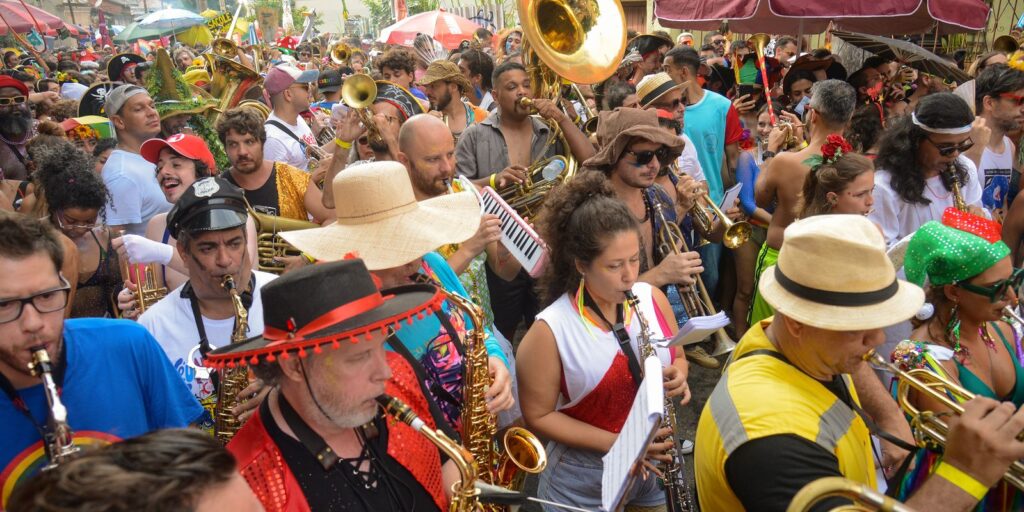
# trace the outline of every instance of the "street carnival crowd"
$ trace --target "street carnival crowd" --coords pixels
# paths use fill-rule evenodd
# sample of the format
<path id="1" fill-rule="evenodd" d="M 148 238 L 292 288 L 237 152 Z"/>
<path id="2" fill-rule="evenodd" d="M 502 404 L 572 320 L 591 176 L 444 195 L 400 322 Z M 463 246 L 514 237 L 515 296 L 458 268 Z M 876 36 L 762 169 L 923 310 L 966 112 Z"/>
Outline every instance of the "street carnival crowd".
<path id="1" fill-rule="evenodd" d="M 989 51 L 932 56 L 929 67 L 879 51 L 854 59 L 812 45 L 803 35 L 626 31 L 624 21 L 610 31 L 613 59 L 568 67 L 534 26 L 475 31 L 453 50 L 422 33 L 408 46 L 330 34 L 247 45 L 222 38 L 200 48 L 177 43 L 140 54 L 127 47 L 5 48 L 0 76 L 0 458 L 0 511 L 330 511 L 495 510 L 532 501 L 529 510 L 600 510 L 608 504 L 607 464 L 623 464 L 629 481 L 613 504 L 627 511 L 829 510 L 858 501 L 877 510 L 1024 510 L 1024 329 L 1017 308 L 1024 277 L 1024 201 L 1016 201 L 1024 158 L 1024 53 L 1012 33 Z M 608 457 L 646 395 L 651 377 L 662 418 L 631 459 Z M 718 381 L 707 397 L 690 390 L 693 364 Z M 676 414 L 698 418 L 695 434 L 681 429 Z"/>

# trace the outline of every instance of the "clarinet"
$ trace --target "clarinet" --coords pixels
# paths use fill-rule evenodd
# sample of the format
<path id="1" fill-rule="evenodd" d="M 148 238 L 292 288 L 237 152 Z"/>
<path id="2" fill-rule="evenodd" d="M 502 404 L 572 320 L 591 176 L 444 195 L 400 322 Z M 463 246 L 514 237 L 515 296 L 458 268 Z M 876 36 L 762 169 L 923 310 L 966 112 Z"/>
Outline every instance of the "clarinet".
<path id="1" fill-rule="evenodd" d="M 37 376 L 42 380 L 45 394 L 48 403 L 49 411 L 46 432 L 43 439 L 49 463 L 42 469 L 45 471 L 50 470 L 77 454 L 80 448 L 73 443 L 73 432 L 67 421 L 67 410 L 60 398 L 60 393 L 52 376 L 53 368 L 48 353 L 44 347 L 31 347 L 32 359 L 28 366 L 33 376 Z"/>
<path id="2" fill-rule="evenodd" d="M 668 426 L 671 430 L 672 448 L 666 453 L 672 458 L 669 462 L 661 464 L 662 480 L 666 497 L 666 505 L 668 512 L 696 512 L 697 508 L 689 485 L 680 443 L 675 404 L 673 399 L 667 396 L 664 400 L 664 411 L 663 426 Z M 655 349 L 651 341 L 651 333 L 649 325 L 641 312 L 638 298 L 630 291 L 625 291 L 626 298 L 633 310 L 640 327 L 640 335 L 638 341 L 641 365 L 644 360 L 651 356 L 655 356 Z"/>

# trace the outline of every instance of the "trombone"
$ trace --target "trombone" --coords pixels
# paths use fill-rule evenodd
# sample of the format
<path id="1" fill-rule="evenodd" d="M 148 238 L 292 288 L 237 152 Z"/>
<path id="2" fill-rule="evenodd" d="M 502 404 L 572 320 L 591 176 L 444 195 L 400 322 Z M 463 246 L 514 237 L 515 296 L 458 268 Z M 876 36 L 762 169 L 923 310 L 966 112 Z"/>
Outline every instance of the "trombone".
<path id="1" fill-rule="evenodd" d="M 962 415 L 964 411 L 960 401 L 967 401 L 974 398 L 975 394 L 946 377 L 925 369 L 917 368 L 905 371 L 872 350 L 863 356 L 864 360 L 875 369 L 891 372 L 898 380 L 896 398 L 898 405 L 910 417 L 914 436 L 918 446 L 926 448 L 944 447 L 948 438 L 949 428 L 947 423 L 941 419 L 941 415 L 931 411 L 921 410 L 911 402 L 909 393 L 913 390 L 937 401 L 957 415 Z M 1024 461 L 1015 461 L 1003 475 L 1003 480 L 1019 489 L 1024 490 Z M 1020 432 L 1018 439 L 1024 438 L 1024 432 Z M 1017 317 L 1011 310 L 1009 315 Z M 1005 307 L 1004 314 L 1009 309 Z"/>
<path id="2" fill-rule="evenodd" d="M 873 510 L 887 512 L 913 512 L 913 510 L 904 504 L 869 487 L 842 477 L 824 477 L 811 482 L 803 487 L 795 496 L 787 508 L 787 512 L 808 512 L 825 499 L 836 497 L 848 498 L 854 501 L 853 505 L 833 508 L 830 512 L 852 512 Z"/>
<path id="3" fill-rule="evenodd" d="M 371 76 L 362 74 L 356 74 L 346 78 L 342 86 L 342 99 L 345 104 L 356 111 L 366 129 L 369 140 L 383 143 L 383 139 L 374 122 L 370 110 L 377 96 L 377 85 Z M 332 59 L 334 52 L 332 48 Z"/>

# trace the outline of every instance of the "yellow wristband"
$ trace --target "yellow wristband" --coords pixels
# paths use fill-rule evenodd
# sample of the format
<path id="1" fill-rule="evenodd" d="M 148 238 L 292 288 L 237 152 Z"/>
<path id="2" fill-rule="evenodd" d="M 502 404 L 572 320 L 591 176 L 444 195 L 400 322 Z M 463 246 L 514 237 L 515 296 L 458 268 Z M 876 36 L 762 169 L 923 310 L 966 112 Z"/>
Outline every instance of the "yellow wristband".
<path id="1" fill-rule="evenodd" d="M 334 138 L 334 143 L 341 148 L 346 150 L 351 148 L 352 147 L 352 143 L 350 142 L 344 141 L 338 138 Z"/>
<path id="2" fill-rule="evenodd" d="M 491 188 L 496 190 L 497 189 L 496 182 L 497 173 L 490 175 L 490 177 L 489 184 Z"/>
<path id="3" fill-rule="evenodd" d="M 935 475 L 942 477 L 979 501 L 986 495 L 989 490 L 987 487 L 970 475 L 950 464 L 943 462 L 937 466 L 934 472 Z"/>
<path id="4" fill-rule="evenodd" d="M 310 255 L 303 252 L 301 255 L 308 263 L 313 264 L 317 261 L 311 256 Z"/>

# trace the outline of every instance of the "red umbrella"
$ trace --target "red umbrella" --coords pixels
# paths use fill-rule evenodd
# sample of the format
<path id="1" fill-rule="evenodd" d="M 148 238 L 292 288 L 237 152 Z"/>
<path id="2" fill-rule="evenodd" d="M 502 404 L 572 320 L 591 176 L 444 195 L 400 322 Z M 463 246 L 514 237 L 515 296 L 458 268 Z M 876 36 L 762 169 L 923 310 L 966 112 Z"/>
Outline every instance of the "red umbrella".
<path id="1" fill-rule="evenodd" d="M 474 31 L 481 27 L 469 19 L 440 10 L 422 13 L 406 18 L 382 30 L 378 41 L 384 43 L 411 46 L 417 33 L 428 34 L 448 49 L 454 49 L 464 40 L 472 39 Z"/>
<path id="2" fill-rule="evenodd" d="M 17 33 L 26 33 L 37 27 L 35 22 L 38 22 L 41 28 L 40 32 L 47 33 L 51 29 L 57 29 L 65 26 L 64 21 L 58 17 L 36 7 L 30 6 L 23 6 L 19 1 L 0 0 L 0 14 L 8 24 L 0 23 L 0 35 L 7 35 L 9 23 Z"/>
<path id="3" fill-rule="evenodd" d="M 880 35 L 934 32 L 936 22 L 940 33 L 976 31 L 985 29 L 990 9 L 984 0 L 880 0 L 876 2 L 861 2 L 845 0 L 820 0 L 808 2 L 801 0 L 654 0 L 654 12 L 660 24 L 666 27 L 710 30 L 718 28 L 721 20 L 728 19 L 731 31 L 742 33 L 764 32 L 786 34 L 823 32 L 831 20 L 844 30 Z"/>

